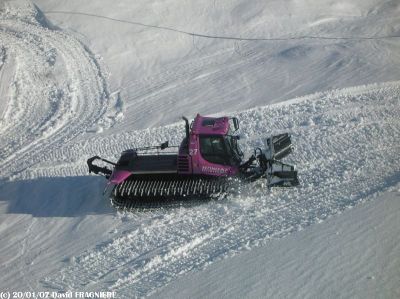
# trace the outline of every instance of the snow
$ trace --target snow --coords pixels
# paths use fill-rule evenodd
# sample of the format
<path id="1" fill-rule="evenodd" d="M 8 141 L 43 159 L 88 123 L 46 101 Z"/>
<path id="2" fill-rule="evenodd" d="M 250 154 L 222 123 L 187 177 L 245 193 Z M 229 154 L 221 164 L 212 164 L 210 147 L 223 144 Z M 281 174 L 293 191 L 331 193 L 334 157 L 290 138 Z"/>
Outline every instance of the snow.
<path id="1" fill-rule="evenodd" d="M 5 1 L 0 4 L 0 266 L 0 291 L 116 291 L 119 298 L 152 296 L 159 297 L 378 297 L 399 298 L 399 139 L 400 130 L 399 37 L 399 3 L 378 0 L 358 1 L 203 1 L 199 2 L 163 1 L 103 1 L 100 6 L 96 2 L 39 0 L 34 3 L 27 1 Z M 241 145 L 247 154 L 272 134 L 290 132 L 296 151 L 286 160 L 298 166 L 301 184 L 298 188 L 268 191 L 260 182 L 242 189 L 239 195 L 195 206 L 135 213 L 115 211 L 102 195 L 105 180 L 87 173 L 86 159 L 95 154 L 115 161 L 121 151 L 135 146 L 157 144 L 166 140 L 176 145 L 184 134 L 182 122 L 177 122 L 181 115 L 192 117 L 197 113 L 234 114 L 241 120 Z"/>
<path id="2" fill-rule="evenodd" d="M 333 217 L 325 221 L 282 239 L 273 240 L 264 246 L 215 263 L 203 271 L 186 275 L 155 293 L 151 298 L 281 298 L 396 298 L 400 297 L 399 274 L 400 263 L 399 259 L 400 245 L 398 231 L 400 223 L 400 194 L 398 185 L 389 191 L 382 193 L 372 201 L 360 205 L 355 209 L 346 210 L 338 217 Z"/>
<path id="3" fill-rule="evenodd" d="M 68 1 L 38 0 L 39 7 L 52 22 L 81 40 L 105 61 L 110 74 L 110 90 L 119 92 L 124 105 L 125 119 L 114 128 L 114 133 L 126 128 L 139 129 L 169 124 L 178 120 L 181 115 L 191 116 L 195 113 L 212 114 L 222 111 L 233 112 L 281 101 L 320 91 L 372 83 L 398 80 L 399 38 L 368 40 L 326 40 L 301 38 L 306 36 L 339 37 L 362 37 L 399 36 L 400 9 L 396 1 L 389 2 L 378 0 L 334 1 L 297 0 L 285 1 L 223 1 L 219 0 L 195 1 L 117 1 L 105 0 L 100 6 L 88 1 L 72 0 Z M 209 38 L 203 36 L 220 36 L 244 38 L 256 40 L 236 40 Z M 265 38 L 285 38 L 282 40 L 262 40 Z M 291 37 L 301 37 L 293 41 Z"/>

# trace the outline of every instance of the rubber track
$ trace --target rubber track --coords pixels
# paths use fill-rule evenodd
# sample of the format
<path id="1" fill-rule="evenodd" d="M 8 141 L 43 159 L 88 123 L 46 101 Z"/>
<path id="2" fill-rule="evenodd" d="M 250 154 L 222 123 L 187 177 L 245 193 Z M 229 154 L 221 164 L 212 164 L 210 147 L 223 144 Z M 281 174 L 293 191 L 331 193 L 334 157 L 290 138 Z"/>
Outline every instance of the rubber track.
<path id="1" fill-rule="evenodd" d="M 213 199 L 223 198 L 228 192 L 234 190 L 237 180 L 227 179 L 208 179 L 204 178 L 172 179 L 155 179 L 149 178 L 145 179 L 141 178 L 129 179 L 114 187 L 111 194 L 111 201 L 113 206 L 117 208 L 126 210 L 137 209 L 167 208 L 180 206 L 195 205 Z"/>

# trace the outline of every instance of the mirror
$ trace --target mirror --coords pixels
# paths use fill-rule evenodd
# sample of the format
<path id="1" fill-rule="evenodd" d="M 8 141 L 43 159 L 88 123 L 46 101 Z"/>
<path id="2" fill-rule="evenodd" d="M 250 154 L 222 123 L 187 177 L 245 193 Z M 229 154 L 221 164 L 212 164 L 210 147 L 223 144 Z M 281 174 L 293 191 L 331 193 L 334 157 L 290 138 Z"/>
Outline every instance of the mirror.
<path id="1" fill-rule="evenodd" d="M 239 128 L 239 122 L 237 118 L 235 117 L 232 118 L 235 130 L 236 132 Z"/>

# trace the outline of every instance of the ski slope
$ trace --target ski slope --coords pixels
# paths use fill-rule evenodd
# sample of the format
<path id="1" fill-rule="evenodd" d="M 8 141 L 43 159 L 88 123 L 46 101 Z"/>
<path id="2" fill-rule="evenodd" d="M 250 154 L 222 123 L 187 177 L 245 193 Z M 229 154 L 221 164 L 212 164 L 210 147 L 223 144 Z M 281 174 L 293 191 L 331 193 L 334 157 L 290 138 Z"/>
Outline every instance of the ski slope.
<path id="1" fill-rule="evenodd" d="M 173 43 L 178 49 L 167 62 L 160 60 L 148 65 L 154 56 L 167 49 L 170 43 L 151 51 L 129 70 L 121 66 L 123 58 L 112 58 L 116 51 L 127 47 L 104 49 L 110 42 L 98 37 L 93 29 L 82 37 L 83 26 L 78 20 L 63 28 L 71 14 L 57 24 L 51 22 L 37 6 L 28 1 L 7 1 L 0 4 L 0 176 L 0 270 L 0 288 L 6 290 L 96 291 L 103 290 L 116 291 L 119 298 L 143 297 L 152 294 L 162 296 L 162 288 L 195 271 L 201 271 L 218 261 L 251 252 L 312 229 L 320 222 L 340 220 L 343 213 L 354 207 L 358 209 L 365 202 L 378 206 L 382 195 L 399 183 L 400 85 L 398 78 L 398 39 L 374 40 L 353 45 L 354 41 L 342 41 L 335 44 L 312 41 L 306 56 L 303 40 L 273 46 L 279 55 L 265 55 L 267 45 L 235 41 L 213 41 L 200 52 L 193 36 L 189 46 L 196 53 L 177 58 L 184 49 Z M 183 122 L 176 122 L 181 112 L 193 117 L 196 112 L 229 113 L 241 119 L 242 151 L 249 153 L 270 135 L 285 132 L 292 134 L 295 151 L 287 160 L 299 168 L 301 184 L 298 188 L 268 191 L 260 182 L 247 187 L 239 195 L 191 207 L 132 213 L 114 211 L 101 193 L 105 183 L 103 178 L 87 175 L 86 159 L 95 154 L 115 161 L 121 151 L 132 147 L 156 144 L 167 140 L 176 145 L 184 135 Z M 314 12 L 317 17 L 305 15 L 282 28 L 274 27 L 280 34 L 301 24 L 313 27 L 334 22 Z M 393 1 L 393 7 L 382 4 L 365 19 L 350 19 L 354 30 L 369 20 L 393 14 L 398 7 Z M 154 28 L 137 33 L 140 43 L 152 36 Z M 385 279 L 389 297 L 396 294 L 395 281 Z M 326 58 L 321 50 L 330 52 L 333 48 L 340 59 Z M 91 46 L 105 55 L 94 54 L 85 43 L 86 39 L 94 40 Z M 353 270 L 344 266 L 340 273 L 329 272 L 334 278 Z M 389 31 L 396 32 L 396 17 L 392 16 Z M 398 239 L 398 230 L 392 228 L 390 238 Z M 336 7 L 332 14 L 338 14 L 349 8 Z M 144 76 L 132 75 L 145 69 L 150 73 Z M 336 66 L 326 69 L 327 59 Z M 71 2 L 69 11 L 76 9 L 77 3 Z M 233 45 L 236 55 L 227 56 Z M 317 231 L 317 237 L 323 236 L 325 230 Z M 307 70 L 306 61 L 314 61 Z M 369 57 L 373 58 L 368 64 L 362 64 Z M 203 32 L 199 22 L 196 32 Z M 289 74 L 284 85 L 281 78 Z M 122 74 L 114 75 L 119 66 Z M 275 253 L 286 248 L 277 246 Z M 273 70 L 282 70 L 272 77 Z M 367 8 L 361 6 L 360 16 Z M 357 86 L 342 88 L 352 83 Z M 290 98 L 295 93 L 303 96 Z M 124 92 L 118 84 L 127 88 Z"/>
<path id="2" fill-rule="evenodd" d="M 175 123 L 182 115 L 194 117 L 194 113 L 211 114 L 222 111 L 232 113 L 317 92 L 366 84 L 398 80 L 398 64 L 400 57 L 399 38 L 388 38 L 400 35 L 399 19 L 400 11 L 398 1 L 366 0 L 327 0 L 249 1 L 240 0 L 168 1 L 134 1 L 122 0 L 116 5 L 114 0 L 104 0 L 100 6 L 88 1 L 37 0 L 39 7 L 52 22 L 83 42 L 106 62 L 110 73 L 109 82 L 110 90 L 119 93 L 125 117 L 111 129 L 115 132 L 128 129 L 143 129 Z"/>
<path id="3" fill-rule="evenodd" d="M 145 214 L 123 215 L 140 225 L 74 258 L 68 266 L 44 279 L 47 286 L 58 290 L 82 288 L 95 290 L 107 285 L 122 296 L 128 297 L 132 294 L 141 297 L 162 286 L 175 277 L 195 269 L 200 269 L 212 262 L 241 251 L 264 245 L 271 239 L 281 238 L 341 212 L 375 196 L 398 182 L 400 168 L 397 162 L 399 158 L 399 145 L 392 140 L 399 140 L 399 82 L 361 87 L 313 95 L 282 104 L 256 108 L 236 114 L 241 121 L 243 138 L 242 142 L 247 152 L 262 142 L 269 132 L 277 133 L 289 130 L 292 134 L 296 149 L 291 162 L 296 164 L 300 170 L 301 187 L 296 189 L 267 191 L 265 187 L 256 184 L 242 191 L 240 196 L 195 207 Z M 106 157 L 125 148 L 122 140 L 136 146 L 135 142 L 150 144 L 182 135 L 182 123 L 148 131 L 118 135 L 108 138 L 87 141 L 94 147 L 85 156 L 98 152 L 97 144 L 117 144 L 123 147 L 109 146 L 110 153 L 102 152 Z M 73 144 L 70 148 L 83 148 L 83 144 Z M 64 156 L 69 150 L 63 150 Z"/>
<path id="4" fill-rule="evenodd" d="M 106 81 L 106 75 L 102 68 L 88 48 L 72 37 L 51 27 L 44 18 L 31 4 L 20 8 L 15 13 L 10 7 L 13 3 L 6 2 L 1 18 L 2 66 L 2 77 L 9 85 L 8 94 L 2 95 L 7 99 L 0 125 L 0 142 L 2 146 L 0 153 L 1 163 L 0 172 L 6 177 L 24 170 L 34 164 L 40 156 L 64 143 L 89 130 L 95 130 L 102 126 L 109 127 L 112 123 L 110 112 L 110 97 Z M 20 157 L 18 165 L 12 162 L 16 157 Z"/>
<path id="5" fill-rule="evenodd" d="M 353 209 L 344 211 L 339 217 L 332 217 L 316 225 L 311 226 L 304 230 L 270 242 L 263 246 L 212 264 L 203 271 L 189 273 L 175 280 L 169 285 L 155 292 L 150 298 L 290 298 L 398 298 L 400 294 L 398 282 L 400 242 L 392 236 L 398 233 L 400 205 L 399 206 L 400 184 L 381 194 L 372 200 Z"/>

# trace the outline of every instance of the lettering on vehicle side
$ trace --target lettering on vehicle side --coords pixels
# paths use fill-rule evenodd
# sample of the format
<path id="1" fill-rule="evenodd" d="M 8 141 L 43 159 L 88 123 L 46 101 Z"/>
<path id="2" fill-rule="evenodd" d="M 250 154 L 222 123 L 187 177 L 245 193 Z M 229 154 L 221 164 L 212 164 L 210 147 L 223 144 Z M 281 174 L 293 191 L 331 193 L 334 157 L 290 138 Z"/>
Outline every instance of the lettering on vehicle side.
<path id="1" fill-rule="evenodd" d="M 202 172 L 214 173 L 221 174 L 226 174 L 228 171 L 228 169 L 216 167 L 210 166 L 202 166 Z"/>

